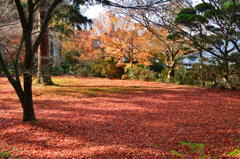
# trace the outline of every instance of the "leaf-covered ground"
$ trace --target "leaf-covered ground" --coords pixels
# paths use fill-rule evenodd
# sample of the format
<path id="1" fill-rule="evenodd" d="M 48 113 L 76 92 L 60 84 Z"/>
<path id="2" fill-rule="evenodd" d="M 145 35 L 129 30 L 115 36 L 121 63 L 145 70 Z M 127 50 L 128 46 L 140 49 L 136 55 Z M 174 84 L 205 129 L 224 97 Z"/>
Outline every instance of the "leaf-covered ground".
<path id="1" fill-rule="evenodd" d="M 152 82 L 113 80 L 96 78 L 54 77 L 53 81 L 60 86 L 33 86 L 33 94 L 35 111 L 38 122 L 34 123 L 29 122 L 25 123 L 22 122 L 22 109 L 15 93 L 6 78 L 0 77 L 0 157 L 8 155 L 12 157 L 29 158 L 124 158 L 140 158 L 144 159 L 151 158 L 240 158 L 240 91 L 201 88 L 192 86 L 185 86 Z"/>

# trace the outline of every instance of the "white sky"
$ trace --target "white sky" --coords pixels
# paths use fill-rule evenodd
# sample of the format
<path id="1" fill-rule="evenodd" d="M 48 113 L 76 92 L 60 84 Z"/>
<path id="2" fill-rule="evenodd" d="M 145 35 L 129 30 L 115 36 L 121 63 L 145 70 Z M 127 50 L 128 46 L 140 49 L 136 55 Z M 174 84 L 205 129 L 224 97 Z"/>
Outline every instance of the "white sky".
<path id="1" fill-rule="evenodd" d="M 88 8 L 83 14 L 84 15 L 91 19 L 93 19 L 97 18 L 100 14 L 105 12 L 107 9 L 103 7 L 101 6 L 103 5 L 92 5 L 94 6 L 89 6 L 89 10 Z M 193 1 L 193 5 L 195 5 L 202 2 L 201 0 L 191 0 Z"/>
<path id="2" fill-rule="evenodd" d="M 88 8 L 85 13 L 82 14 L 86 16 L 89 17 L 87 18 L 93 19 L 97 18 L 100 14 L 105 12 L 106 8 L 105 10 L 101 5 L 96 5 L 92 6 L 89 6 L 89 10 Z"/>

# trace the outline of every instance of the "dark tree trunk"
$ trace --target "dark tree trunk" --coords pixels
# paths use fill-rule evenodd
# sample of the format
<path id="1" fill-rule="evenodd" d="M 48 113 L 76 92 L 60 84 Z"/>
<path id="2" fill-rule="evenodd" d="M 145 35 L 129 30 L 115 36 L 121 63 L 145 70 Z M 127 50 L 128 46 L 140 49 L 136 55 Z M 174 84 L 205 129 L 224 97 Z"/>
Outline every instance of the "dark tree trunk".
<path id="1" fill-rule="evenodd" d="M 2 68 L 10 83 L 11 83 L 15 90 L 20 100 L 23 110 L 23 121 L 34 121 L 36 120 L 33 106 L 32 91 L 32 79 L 33 57 L 37 50 L 44 36 L 53 11 L 59 3 L 63 1 L 64 0 L 54 0 L 47 12 L 46 16 L 44 15 L 43 21 L 44 21 L 39 35 L 36 40 L 34 44 L 32 44 L 32 35 L 34 20 L 34 14 L 40 1 L 35 1 L 35 3 L 31 0 L 26 1 L 28 2 L 27 13 L 20 0 L 14 0 L 18 13 L 23 31 L 23 36 L 22 40 L 24 40 L 25 44 L 25 48 L 24 71 L 23 77 L 24 83 L 24 87 L 22 87 L 19 77 L 19 71 L 17 66 L 18 62 L 19 56 L 16 57 L 16 60 L 14 66 L 15 67 L 16 79 L 12 76 L 6 64 L 4 57 L 0 51 L 0 64 Z M 22 43 L 21 41 L 20 48 L 22 47 Z M 20 51 L 21 49 L 17 50 Z M 18 54 L 21 52 L 17 53 Z"/>
<path id="2" fill-rule="evenodd" d="M 48 35 L 48 31 L 47 29 L 43 37 L 42 41 L 40 45 L 40 50 L 38 54 L 38 71 L 37 84 L 41 84 L 52 85 L 53 83 L 51 77 L 49 65 L 49 48 Z M 40 21 L 41 27 L 42 29 L 43 25 L 46 14 L 47 9 L 46 0 L 42 4 L 39 9 L 40 11 Z"/>
<path id="3" fill-rule="evenodd" d="M 33 64 L 33 59 L 34 55 L 32 45 L 32 34 L 30 33 L 25 33 L 24 37 L 26 37 L 25 40 L 25 58 L 24 69 L 25 69 L 23 74 L 24 86 L 24 94 L 23 98 L 21 102 L 23 109 L 23 121 L 34 121 L 36 120 L 33 106 L 32 91 L 32 82 Z"/>
<path id="4" fill-rule="evenodd" d="M 23 121 L 34 121 L 36 120 L 33 106 L 32 91 L 32 75 L 28 73 L 24 73 L 24 99 L 22 103 L 21 102 L 23 109 Z"/>

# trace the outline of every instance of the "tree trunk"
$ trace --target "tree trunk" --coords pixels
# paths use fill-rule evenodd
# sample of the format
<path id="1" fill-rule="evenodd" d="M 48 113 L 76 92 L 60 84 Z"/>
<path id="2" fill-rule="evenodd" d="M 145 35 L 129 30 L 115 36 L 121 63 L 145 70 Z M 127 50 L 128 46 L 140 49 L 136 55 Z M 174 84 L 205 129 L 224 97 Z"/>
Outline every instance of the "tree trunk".
<path id="1" fill-rule="evenodd" d="M 23 121 L 34 121 L 36 120 L 33 106 L 32 91 L 32 84 L 33 62 L 33 58 L 43 37 L 51 17 L 51 15 L 54 9 L 58 4 L 62 2 L 62 0 L 54 0 L 47 12 L 47 16 L 44 16 L 44 21 L 40 31 L 40 33 L 34 43 L 33 45 L 32 40 L 32 33 L 33 29 L 35 8 L 38 4 L 40 1 L 33 2 L 32 0 L 28 2 L 28 7 L 24 8 L 21 1 L 19 0 L 14 0 L 22 27 L 24 40 L 25 44 L 25 52 L 24 67 L 23 80 L 24 86 L 22 90 L 22 88 L 20 80 L 17 80 L 12 77 L 2 56 L 0 56 L 0 63 L 3 68 L 5 73 L 8 78 L 9 81 L 13 86 L 21 102 L 23 109 Z"/>
<path id="2" fill-rule="evenodd" d="M 23 109 L 23 121 L 34 121 L 36 120 L 33 106 L 32 91 L 32 75 L 29 73 L 24 73 L 24 97 L 22 102 L 21 102 Z"/>
<path id="3" fill-rule="evenodd" d="M 203 70 L 203 49 L 200 49 L 199 54 L 199 59 L 200 63 L 199 66 L 200 74 L 201 86 L 204 87 L 205 85 L 204 77 Z"/>
<path id="4" fill-rule="evenodd" d="M 4 51 L 2 46 L 0 46 L 0 54 L 3 58 L 5 61 Z"/>
<path id="5" fill-rule="evenodd" d="M 25 58 L 23 78 L 24 82 L 24 92 L 21 102 L 23 109 L 23 121 L 34 121 L 36 120 L 33 106 L 32 91 L 32 82 L 33 64 L 33 58 L 34 56 L 32 46 L 32 37 L 31 33 L 28 33 L 24 35 L 24 37 L 27 36 L 27 38 L 25 38 Z"/>
<path id="6" fill-rule="evenodd" d="M 167 81 L 168 82 L 169 82 L 172 83 L 170 82 L 174 83 L 174 68 L 172 67 L 168 67 Z"/>
<path id="7" fill-rule="evenodd" d="M 38 54 L 38 75 L 36 84 L 54 85 L 53 84 L 51 77 L 49 64 L 49 48 L 48 43 L 49 45 L 48 38 L 48 31 L 47 29 L 43 37 L 42 41 L 40 45 L 40 50 Z M 47 9 L 46 2 L 46 1 L 39 7 L 40 13 L 40 18 L 41 28 L 43 27 L 43 23 L 45 18 Z"/>
<path id="8" fill-rule="evenodd" d="M 5 60 L 4 55 L 4 51 L 1 45 L 0 46 L 0 55 L 3 59 L 4 60 Z M 1 74 L 1 70 L 2 72 L 1 66 L 0 64 L 0 76 Z"/>
<path id="9" fill-rule="evenodd" d="M 60 48 L 60 42 L 57 36 L 56 32 L 54 32 L 53 35 L 53 60 L 56 65 L 61 66 L 61 57 L 60 50 L 61 46 Z"/>
<path id="10" fill-rule="evenodd" d="M 130 77 L 132 80 L 133 76 L 133 59 L 131 57 L 130 64 Z"/>

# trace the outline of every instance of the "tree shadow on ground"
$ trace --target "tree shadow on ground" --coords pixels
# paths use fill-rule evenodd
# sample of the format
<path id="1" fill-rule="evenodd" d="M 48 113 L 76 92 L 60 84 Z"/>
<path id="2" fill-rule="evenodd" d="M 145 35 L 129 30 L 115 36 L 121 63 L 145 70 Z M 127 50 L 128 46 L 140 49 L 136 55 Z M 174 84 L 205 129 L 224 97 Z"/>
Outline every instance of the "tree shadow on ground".
<path id="1" fill-rule="evenodd" d="M 17 147 L 12 153 L 24 158 L 87 158 L 169 158 L 174 156 L 170 150 L 175 150 L 192 157 L 199 158 L 203 154 L 193 153 L 185 147 L 180 144 L 181 141 L 192 143 L 201 143 L 205 144 L 204 154 L 211 156 L 219 156 L 239 146 L 239 119 L 240 107 L 239 103 L 240 93 L 235 91 L 223 91 L 208 89 L 198 89 L 177 87 L 173 88 L 138 86 L 115 87 L 117 86 L 99 86 L 103 89 L 96 89 L 96 85 L 89 87 L 81 87 L 85 91 L 91 91 L 99 93 L 94 96 L 89 95 L 79 97 L 79 90 L 74 90 L 64 91 L 68 87 L 63 87 L 62 91 L 54 88 L 46 93 L 35 96 L 34 101 L 37 119 L 39 119 L 37 123 L 21 123 L 21 114 L 18 113 L 21 108 L 14 106 L 18 102 L 17 98 L 11 99 L 5 98 L 1 98 L 0 107 L 2 108 L 1 103 L 7 102 L 11 105 L 11 109 L 15 108 L 15 118 L 7 116 L 5 111 L 0 108 L 1 113 L 0 120 L 1 121 L 10 125 L 0 128 L 1 133 L 0 139 L 9 145 Z M 62 95 L 60 99 L 58 95 Z"/>

